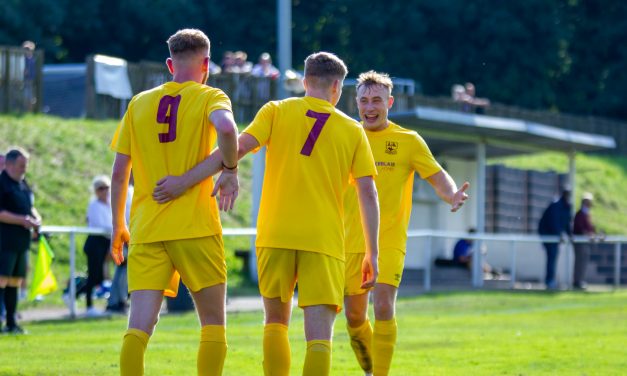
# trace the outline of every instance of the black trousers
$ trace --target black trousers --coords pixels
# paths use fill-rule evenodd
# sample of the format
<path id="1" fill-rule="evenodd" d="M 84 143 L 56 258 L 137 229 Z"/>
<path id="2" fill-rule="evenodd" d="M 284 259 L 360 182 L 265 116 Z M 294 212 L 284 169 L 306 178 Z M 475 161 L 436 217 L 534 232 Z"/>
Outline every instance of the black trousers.
<path id="1" fill-rule="evenodd" d="M 107 255 L 110 249 L 110 239 L 106 237 L 97 235 L 89 235 L 84 245 L 84 251 L 87 257 L 88 271 L 87 283 L 83 288 L 77 291 L 77 295 L 84 293 L 86 294 L 86 301 L 87 309 L 93 305 L 92 296 L 93 288 L 103 282 L 104 278 L 104 263 Z"/>

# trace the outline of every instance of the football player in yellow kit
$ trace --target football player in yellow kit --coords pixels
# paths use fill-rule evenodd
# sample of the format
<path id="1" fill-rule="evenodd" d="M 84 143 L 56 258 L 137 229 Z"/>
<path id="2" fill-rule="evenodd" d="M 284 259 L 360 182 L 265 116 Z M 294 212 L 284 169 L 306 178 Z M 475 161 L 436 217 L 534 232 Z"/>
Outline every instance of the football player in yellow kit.
<path id="1" fill-rule="evenodd" d="M 122 245 L 129 241 L 128 280 L 131 302 L 128 329 L 124 336 L 120 359 L 121 375 L 144 375 L 144 355 L 148 341 L 154 330 L 164 295 L 176 296 L 180 276 L 191 292 L 199 317 L 201 332 L 197 361 L 198 375 L 221 375 L 227 348 L 225 329 L 225 298 L 226 268 L 218 203 L 211 196 L 213 190 L 220 190 L 220 207 L 230 208 L 238 190 L 237 169 L 237 129 L 232 115 L 230 99 L 220 90 L 205 85 L 208 74 L 210 41 L 201 30 L 185 29 L 175 33 L 167 41 L 171 56 L 166 62 L 174 80 L 137 95 L 132 99 L 110 145 L 116 153 L 112 176 L 112 210 L 113 218 L 112 255 L 117 264 L 123 261 Z M 221 167 L 223 171 L 215 187 L 211 178 L 192 188 L 177 200 L 164 206 L 151 199 L 152 190 L 159 178 L 169 174 L 181 174 L 206 158 L 215 146 L 216 139 L 223 158 Z M 135 189 L 131 207 L 130 234 L 125 221 L 126 192 L 131 168 L 135 179 Z"/>
<path id="2" fill-rule="evenodd" d="M 397 329 L 395 317 L 396 295 L 403 271 L 407 237 L 406 233 L 411 211 L 414 174 L 416 172 L 431 184 L 441 199 L 450 204 L 453 212 L 457 211 L 468 197 L 465 192 L 469 185 L 466 181 L 459 190 L 453 180 L 434 158 L 424 140 L 415 132 L 401 127 L 388 120 L 388 111 L 394 100 L 391 94 L 393 84 L 388 75 L 370 71 L 360 75 L 357 82 L 357 103 L 362 125 L 366 132 L 378 172 L 375 182 L 378 193 L 380 210 L 379 263 L 379 276 L 373 290 L 375 320 L 373 329 L 367 316 L 368 300 L 368 290 L 360 286 L 360 260 L 365 249 L 355 189 L 348 188 L 345 199 L 346 259 L 345 312 L 352 347 L 359 363 L 365 373 L 380 376 L 388 374 L 395 345 Z"/>
<path id="3" fill-rule="evenodd" d="M 256 241 L 260 291 L 264 301 L 265 321 L 263 346 L 264 356 L 264 371 L 266 375 L 289 375 L 291 358 L 288 331 L 294 287 L 298 281 L 298 304 L 304 311 L 307 349 L 303 375 L 327 376 L 330 370 L 332 326 L 343 301 L 344 273 L 344 193 L 350 180 L 355 181 L 365 238 L 360 269 L 360 288 L 371 288 L 377 278 L 378 234 L 379 213 L 376 190 L 373 180 L 376 170 L 364 130 L 358 123 L 335 108 L 340 97 L 347 70 L 345 64 L 335 55 L 321 51 L 306 58 L 304 80 L 305 96 L 269 102 L 260 109 L 252 123 L 244 130 L 239 139 L 239 157 L 261 146 L 267 146 L 266 165 L 259 215 Z M 158 202 L 168 202 L 190 187 L 214 173 L 220 165 L 220 154 L 216 152 L 183 176 L 169 176 L 159 182 L 152 197 Z"/>

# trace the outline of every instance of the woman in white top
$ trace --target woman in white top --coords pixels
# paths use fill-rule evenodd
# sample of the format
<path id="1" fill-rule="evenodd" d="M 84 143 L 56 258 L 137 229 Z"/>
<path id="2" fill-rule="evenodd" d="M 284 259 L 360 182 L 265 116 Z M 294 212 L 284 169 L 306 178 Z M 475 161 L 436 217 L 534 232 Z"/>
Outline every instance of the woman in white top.
<path id="1" fill-rule="evenodd" d="M 106 235 L 89 235 L 84 245 L 84 252 L 86 253 L 88 266 L 88 274 L 87 283 L 84 288 L 79 293 L 86 293 L 87 316 L 95 316 L 102 313 L 93 307 L 92 296 L 93 288 L 102 283 L 104 279 L 104 264 L 110 249 L 110 236 L 112 229 L 112 219 L 110 201 L 110 178 L 104 176 L 97 176 L 93 181 L 94 198 L 90 201 L 87 211 L 87 226 L 91 228 L 98 228 L 106 231 Z"/>

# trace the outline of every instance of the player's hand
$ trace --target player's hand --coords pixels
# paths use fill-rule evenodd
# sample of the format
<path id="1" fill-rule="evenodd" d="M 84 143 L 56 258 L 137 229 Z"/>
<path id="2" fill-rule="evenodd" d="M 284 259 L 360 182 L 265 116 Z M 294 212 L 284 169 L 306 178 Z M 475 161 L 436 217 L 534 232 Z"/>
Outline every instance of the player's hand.
<path id="1" fill-rule="evenodd" d="M 362 262 L 362 280 L 361 289 L 368 289 L 374 287 L 378 276 L 378 262 L 377 257 L 370 254 L 366 254 Z"/>
<path id="2" fill-rule="evenodd" d="M 238 175 L 236 170 L 223 170 L 216 182 L 214 189 L 211 195 L 214 197 L 218 194 L 219 210 L 228 211 L 233 209 L 235 201 L 238 197 L 239 185 Z"/>
<path id="3" fill-rule="evenodd" d="M 183 178 L 180 176 L 176 176 L 168 175 L 158 181 L 153 191 L 152 196 L 154 200 L 160 204 L 163 204 L 173 200 L 182 195 L 186 191 L 187 187 L 183 183 Z"/>
<path id="4" fill-rule="evenodd" d="M 124 262 L 123 250 L 124 244 L 127 244 L 130 240 L 130 235 L 127 227 L 123 226 L 122 228 L 118 228 L 113 230 L 111 241 L 111 255 L 116 265 L 120 265 Z"/>
<path id="5" fill-rule="evenodd" d="M 465 182 L 462 186 L 453 196 L 453 198 L 451 204 L 451 212 L 455 212 L 459 210 L 463 205 L 466 200 L 468 199 L 468 195 L 464 192 L 469 188 L 469 182 Z"/>

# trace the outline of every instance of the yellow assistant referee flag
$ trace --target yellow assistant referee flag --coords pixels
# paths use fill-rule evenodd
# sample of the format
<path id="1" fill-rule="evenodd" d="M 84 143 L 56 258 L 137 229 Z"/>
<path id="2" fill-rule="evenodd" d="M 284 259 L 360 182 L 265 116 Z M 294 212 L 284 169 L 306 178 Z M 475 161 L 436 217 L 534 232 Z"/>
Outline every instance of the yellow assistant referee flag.
<path id="1" fill-rule="evenodd" d="M 51 270 L 51 265 L 54 254 L 44 236 L 40 236 L 38 251 L 38 255 L 28 299 L 33 300 L 39 295 L 45 295 L 57 290 L 57 282 Z"/>

